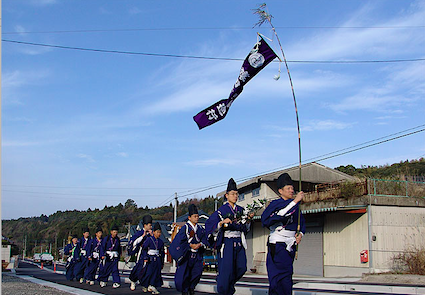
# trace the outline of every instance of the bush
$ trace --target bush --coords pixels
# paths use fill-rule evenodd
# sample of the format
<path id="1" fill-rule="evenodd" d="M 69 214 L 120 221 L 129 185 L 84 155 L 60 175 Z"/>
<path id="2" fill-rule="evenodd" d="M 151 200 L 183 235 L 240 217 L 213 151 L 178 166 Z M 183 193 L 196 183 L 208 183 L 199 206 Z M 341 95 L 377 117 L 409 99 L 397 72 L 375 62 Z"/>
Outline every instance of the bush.
<path id="1" fill-rule="evenodd" d="M 403 252 L 393 257 L 393 270 L 397 273 L 405 273 L 412 274 L 425 275 L 425 248 L 410 247 Z"/>

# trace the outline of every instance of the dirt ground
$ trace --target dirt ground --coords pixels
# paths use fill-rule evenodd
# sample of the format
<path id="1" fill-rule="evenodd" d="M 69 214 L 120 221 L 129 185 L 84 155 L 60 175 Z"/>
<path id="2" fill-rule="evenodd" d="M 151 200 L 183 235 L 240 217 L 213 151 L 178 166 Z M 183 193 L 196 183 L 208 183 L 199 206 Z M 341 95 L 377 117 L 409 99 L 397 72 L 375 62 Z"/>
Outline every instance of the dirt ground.
<path id="1" fill-rule="evenodd" d="M 425 286 L 425 276 L 423 275 L 398 274 L 365 274 L 360 281 L 363 282 L 379 283 L 390 284 L 405 284 L 421 286 Z"/>

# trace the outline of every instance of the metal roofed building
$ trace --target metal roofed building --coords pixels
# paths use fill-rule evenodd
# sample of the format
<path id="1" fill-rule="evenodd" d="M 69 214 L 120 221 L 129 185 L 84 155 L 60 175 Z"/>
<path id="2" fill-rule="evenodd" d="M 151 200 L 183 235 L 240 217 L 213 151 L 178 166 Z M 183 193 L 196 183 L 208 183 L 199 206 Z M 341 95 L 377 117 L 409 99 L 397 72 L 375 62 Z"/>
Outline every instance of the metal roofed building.
<path id="1" fill-rule="evenodd" d="M 409 246 L 423 246 L 423 237 L 425 233 L 425 183 L 413 196 L 411 184 L 402 181 L 401 191 L 394 194 L 382 189 L 384 180 L 361 180 L 331 168 L 316 163 L 302 164 L 302 189 L 305 195 L 301 208 L 306 220 L 306 233 L 299 247 L 298 259 L 294 264 L 294 274 L 331 277 L 342 276 L 358 276 L 363 273 L 387 271 L 391 269 L 394 255 L 403 251 Z M 239 196 L 238 205 L 245 206 L 254 200 L 263 199 L 272 200 L 278 198 L 276 182 L 279 175 L 286 172 L 293 178 L 295 191 L 299 188 L 299 167 L 292 167 L 287 169 L 254 177 L 238 185 Z M 266 273 L 267 241 L 269 230 L 261 226 L 262 209 L 255 216 L 250 232 L 247 236 L 247 269 L 258 273 Z M 224 196 L 225 191 L 217 193 L 218 197 Z"/>

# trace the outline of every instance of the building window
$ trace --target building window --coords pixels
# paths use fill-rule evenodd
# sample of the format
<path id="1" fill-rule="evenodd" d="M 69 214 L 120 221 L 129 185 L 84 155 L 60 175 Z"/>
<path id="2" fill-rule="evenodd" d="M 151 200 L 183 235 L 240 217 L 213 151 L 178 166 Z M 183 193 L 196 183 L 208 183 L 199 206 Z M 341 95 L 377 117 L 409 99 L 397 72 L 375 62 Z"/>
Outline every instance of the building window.
<path id="1" fill-rule="evenodd" d="M 259 187 L 253 190 L 252 191 L 252 197 L 256 197 L 259 196 L 260 192 L 260 188 Z"/>
<path id="2" fill-rule="evenodd" d="M 243 201 L 245 198 L 245 194 L 243 193 L 241 194 L 239 194 L 238 199 L 238 201 Z"/>

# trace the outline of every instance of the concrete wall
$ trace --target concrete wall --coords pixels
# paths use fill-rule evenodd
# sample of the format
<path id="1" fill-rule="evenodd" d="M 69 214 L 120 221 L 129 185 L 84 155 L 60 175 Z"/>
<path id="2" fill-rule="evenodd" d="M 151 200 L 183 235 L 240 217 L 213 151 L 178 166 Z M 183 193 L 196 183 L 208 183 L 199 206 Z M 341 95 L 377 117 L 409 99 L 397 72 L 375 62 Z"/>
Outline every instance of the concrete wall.
<path id="1" fill-rule="evenodd" d="M 389 271 L 392 267 L 392 258 L 399 253 L 412 247 L 420 248 L 425 246 L 424 240 L 425 232 L 425 208 L 417 207 L 400 207 L 378 206 L 371 206 L 371 251 L 370 255 L 371 261 L 371 271 L 376 272 Z"/>
<path id="2" fill-rule="evenodd" d="M 244 197 L 245 197 L 243 201 L 238 201 L 237 203 L 238 205 L 243 207 L 250 203 L 252 203 L 254 199 L 255 200 L 267 198 L 268 199 L 277 197 L 277 194 L 265 183 L 261 183 L 260 187 L 259 196 L 253 197 L 252 196 L 252 192 L 247 193 L 246 192 Z"/>
<path id="3" fill-rule="evenodd" d="M 247 264 L 248 272 L 252 268 L 256 268 L 256 273 L 266 274 L 267 272 L 266 265 L 265 260 L 266 262 L 267 246 L 267 239 L 270 231 L 267 229 L 262 227 L 261 221 L 257 220 L 252 224 L 251 232 L 252 230 L 252 236 L 247 239 L 248 243 L 248 248 L 252 248 L 252 259 L 247 258 Z"/>
<path id="4" fill-rule="evenodd" d="M 366 213 L 360 214 L 356 213 L 354 214 L 341 212 L 330 213 L 325 215 L 324 230 L 323 234 L 324 276 L 327 277 L 360 275 L 369 271 L 369 263 L 361 263 L 360 258 L 360 252 L 363 250 L 368 250 L 368 221 Z"/>
<path id="5" fill-rule="evenodd" d="M 11 245 L 2 245 L 1 254 L 1 260 L 6 262 L 10 262 L 11 254 Z"/>

